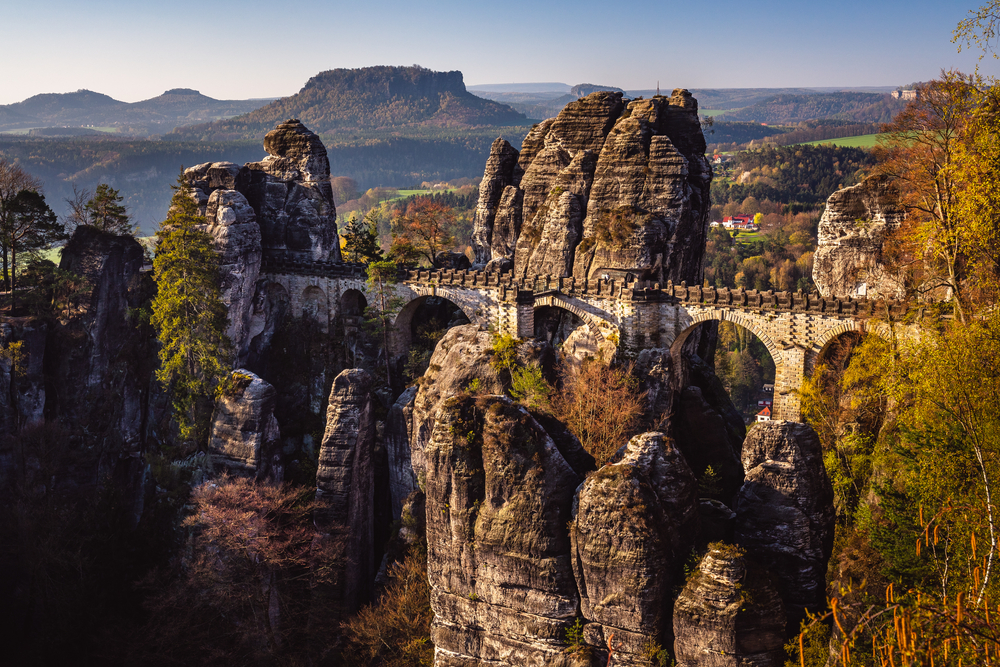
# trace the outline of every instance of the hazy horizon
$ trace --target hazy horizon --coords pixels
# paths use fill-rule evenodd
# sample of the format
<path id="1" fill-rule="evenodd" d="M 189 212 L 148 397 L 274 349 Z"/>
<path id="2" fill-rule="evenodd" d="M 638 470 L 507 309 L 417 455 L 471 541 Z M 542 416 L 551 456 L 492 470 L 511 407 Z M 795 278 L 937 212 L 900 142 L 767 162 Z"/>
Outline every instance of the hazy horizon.
<path id="1" fill-rule="evenodd" d="M 502 12 L 453 0 L 438 0 L 431 9 L 415 9 L 396 0 L 376 0 L 366 5 L 322 6 L 293 12 L 256 0 L 234 5 L 213 0 L 180 0 L 169 5 L 137 5 L 119 0 L 98 0 L 85 6 L 70 0 L 20 4 L 4 8 L 10 27 L 0 77 L 0 105 L 18 102 L 37 94 L 89 89 L 129 103 L 155 97 L 172 88 L 192 88 L 216 99 L 273 98 L 295 94 L 313 74 L 329 69 L 418 63 L 433 70 L 462 70 L 467 85 L 530 82 L 596 83 L 634 90 L 661 88 L 749 88 L 894 86 L 935 77 L 943 67 L 973 71 L 978 53 L 957 53 L 950 33 L 974 5 L 898 0 L 848 1 L 835 7 L 784 0 L 757 3 L 720 0 L 704 10 L 689 3 L 628 0 L 611 8 L 592 0 L 540 4 L 518 0 L 505 4 Z M 991 57 L 983 60 L 983 74 L 1000 74 L 1000 64 Z"/>

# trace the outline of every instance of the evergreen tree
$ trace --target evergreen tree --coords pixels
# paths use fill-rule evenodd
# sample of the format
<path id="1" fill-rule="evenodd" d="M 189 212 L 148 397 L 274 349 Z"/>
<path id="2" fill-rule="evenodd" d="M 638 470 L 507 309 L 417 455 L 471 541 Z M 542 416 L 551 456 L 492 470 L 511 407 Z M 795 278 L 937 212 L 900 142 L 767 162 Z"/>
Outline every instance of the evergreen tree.
<path id="1" fill-rule="evenodd" d="M 161 364 L 156 378 L 172 391 L 172 403 L 182 439 L 186 441 L 198 440 L 211 409 L 211 401 L 223 377 L 228 373 L 230 344 L 225 334 L 227 310 L 220 298 L 219 273 L 219 258 L 213 247 L 211 238 L 204 230 L 205 219 L 199 212 L 182 174 L 175 187 L 168 217 L 157 232 L 157 247 L 153 266 L 158 292 L 152 304 L 154 325 L 161 346 L 159 355 Z"/>
<path id="2" fill-rule="evenodd" d="M 366 327 L 382 338 L 387 386 L 391 386 L 391 376 L 390 359 L 391 350 L 389 336 L 394 327 L 393 323 L 404 303 L 392 290 L 397 282 L 398 265 L 390 261 L 371 262 L 367 267 L 368 291 L 372 298 L 365 311 Z"/>
<path id="3" fill-rule="evenodd" d="M 353 213 L 346 225 L 343 235 L 345 239 L 345 253 L 350 261 L 367 264 L 383 261 L 384 257 L 379 244 L 377 228 L 378 212 L 373 209 L 367 213 L 360 222 Z"/>
<path id="4" fill-rule="evenodd" d="M 126 208 L 122 204 L 123 199 L 118 191 L 106 184 L 98 185 L 93 196 L 84 206 L 87 216 L 87 223 L 105 232 L 120 235 L 131 235 L 134 231 Z"/>
<path id="5" fill-rule="evenodd" d="M 53 243 L 67 238 L 64 226 L 58 222 L 57 217 L 45 202 L 44 196 L 34 190 L 21 190 L 10 203 L 8 214 L 0 230 L 3 240 L 3 245 L 8 249 L 10 258 L 9 275 L 6 274 L 8 267 L 5 266 L 5 278 L 12 289 L 12 310 L 13 304 L 16 272 L 20 254 L 32 257 L 39 251 L 51 247 Z"/>

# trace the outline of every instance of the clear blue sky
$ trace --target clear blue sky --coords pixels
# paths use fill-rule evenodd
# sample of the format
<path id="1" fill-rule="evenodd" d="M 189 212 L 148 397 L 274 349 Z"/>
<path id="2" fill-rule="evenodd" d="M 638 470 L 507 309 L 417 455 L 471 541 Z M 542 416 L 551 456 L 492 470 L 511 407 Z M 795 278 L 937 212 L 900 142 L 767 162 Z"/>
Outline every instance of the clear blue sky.
<path id="1" fill-rule="evenodd" d="M 0 0 L 4 39 L 0 51 L 0 104 L 12 103 L 42 92 L 69 92 L 86 87 L 130 103 L 155 96 L 172 87 L 189 87 L 219 99 L 285 96 L 297 92 L 312 74 L 339 67 L 419 64 L 435 70 L 462 70 L 467 84 L 550 81 L 612 85 L 629 89 L 674 88 L 898 85 L 934 77 L 943 68 L 974 69 L 977 54 L 959 53 L 950 41 L 953 28 L 975 5 L 953 0 L 849 0 L 837 2 L 621 0 L 617 2 L 516 0 L 500 3 L 446 0 L 425 4 L 392 0 L 297 2 L 190 0 L 151 3 L 133 0 Z M 1000 60 L 983 59 L 983 73 L 1000 75 Z"/>

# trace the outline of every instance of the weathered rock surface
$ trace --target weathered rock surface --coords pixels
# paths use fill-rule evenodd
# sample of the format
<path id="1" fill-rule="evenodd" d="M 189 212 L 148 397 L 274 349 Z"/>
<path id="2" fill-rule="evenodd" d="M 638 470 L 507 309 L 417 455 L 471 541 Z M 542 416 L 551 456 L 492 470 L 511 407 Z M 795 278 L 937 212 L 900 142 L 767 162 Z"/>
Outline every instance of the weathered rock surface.
<path id="1" fill-rule="evenodd" d="M 630 101 L 619 92 L 599 91 L 567 105 L 557 117 L 535 126 L 524 140 L 513 172 L 508 172 L 511 155 L 496 143 L 486 170 L 474 244 L 479 263 L 513 253 L 515 275 L 545 274 L 586 279 L 609 274 L 678 281 L 698 282 L 709 211 L 710 168 L 704 156 L 705 145 L 695 101 L 686 90 L 675 90 L 672 96 Z"/>
<path id="2" fill-rule="evenodd" d="M 372 410 L 372 378 L 365 370 L 349 369 L 338 374 L 332 385 L 327 413 L 327 421 L 318 461 L 316 501 L 321 506 L 314 514 L 315 525 L 334 550 L 335 581 L 332 586 L 332 596 L 346 612 L 354 610 L 371 598 L 376 566 L 374 559 L 374 499 L 375 476 L 374 466 L 375 426 Z"/>
<path id="3" fill-rule="evenodd" d="M 503 388 L 500 378 L 490 364 L 492 357 L 492 338 L 489 332 L 480 330 L 476 324 L 452 327 L 438 343 L 433 354 L 414 400 L 409 443 L 413 473 L 421 484 L 426 475 L 425 452 L 435 427 L 436 415 L 445 400 L 467 390 L 474 381 L 478 381 L 482 393 L 502 394 Z"/>
<path id="4" fill-rule="evenodd" d="M 280 482 L 280 436 L 279 426 L 274 414 L 278 394 L 271 385 L 245 369 L 239 369 L 230 376 L 233 390 L 217 400 L 210 433 L 209 448 L 213 464 L 239 475 L 245 475 L 260 479 L 270 478 Z"/>
<path id="5" fill-rule="evenodd" d="M 828 297 L 859 297 L 899 299 L 905 297 L 905 287 L 901 276 L 883 264 L 883 245 L 905 218 L 905 212 L 898 200 L 898 192 L 888 177 L 872 176 L 854 186 L 842 189 L 831 195 L 819 224 L 818 243 L 814 258 L 813 279 L 821 295 Z"/>
<path id="6" fill-rule="evenodd" d="M 561 454 L 552 438 L 524 409 L 501 397 L 472 398 L 467 396 L 448 400 L 442 405 L 426 452 L 428 569 L 435 618 L 432 629 L 437 665 L 572 665 L 572 659 L 563 652 L 566 628 L 578 612 L 579 601 L 570 560 L 570 540 L 567 529 L 574 492 L 581 480 Z"/>
<path id="7" fill-rule="evenodd" d="M 24 427 L 43 423 L 46 394 L 44 369 L 48 328 L 43 320 L 29 317 L 15 318 L 5 318 L 0 324 L 0 344 L 6 352 L 12 349 L 11 345 L 20 347 L 18 365 L 15 369 L 14 359 L 8 354 L 0 358 L 0 435 L 13 435 Z"/>
<path id="8" fill-rule="evenodd" d="M 215 248 L 220 253 L 221 299 L 228 309 L 228 321 L 226 333 L 240 357 L 245 356 L 250 340 L 250 326 L 261 261 L 261 234 L 254 210 L 240 192 L 230 189 L 213 190 L 206 204 L 207 231 L 212 237 Z"/>
<path id="9" fill-rule="evenodd" d="M 405 501 L 409 495 L 420 487 L 411 462 L 411 442 L 414 422 L 413 413 L 418 386 L 412 386 L 405 390 L 391 407 L 386 421 L 383 438 L 387 454 L 393 520 L 399 518 Z"/>
<path id="10" fill-rule="evenodd" d="M 514 170 L 517 164 L 518 152 L 505 140 L 498 137 L 492 144 L 479 192 L 479 199 L 474 219 L 473 238 L 476 255 L 475 264 L 482 267 L 493 258 L 492 250 L 494 225 L 499 205 L 507 187 L 511 186 L 514 178 Z M 515 239 L 518 230 L 514 230 Z"/>
<path id="11" fill-rule="evenodd" d="M 309 260 L 337 261 L 341 259 L 327 152 L 320 139 L 297 120 L 291 119 L 280 124 L 265 136 L 264 147 L 269 155 L 262 161 L 245 165 L 250 172 L 250 181 L 244 193 L 257 214 L 265 254 L 277 255 Z"/>
<path id="12" fill-rule="evenodd" d="M 779 667 L 784 664 L 785 614 L 781 599 L 765 574 L 749 569 L 740 549 L 716 543 L 703 558 L 675 603 L 673 621 L 675 658 L 678 667 Z"/>
<path id="13" fill-rule="evenodd" d="M 749 432 L 743 446 L 742 459 L 746 480 L 738 496 L 735 510 L 737 514 L 735 537 L 737 543 L 775 575 L 777 587 L 788 611 L 790 627 L 797 628 L 805 610 L 821 609 L 825 601 L 825 576 L 832 549 L 835 519 L 832 488 L 823 464 L 821 444 L 814 430 L 807 424 L 782 421 L 757 423 Z"/>
<path id="14" fill-rule="evenodd" d="M 581 612 L 588 621 L 588 638 L 602 647 L 613 632 L 615 637 L 615 665 L 643 664 L 643 652 L 649 641 L 663 643 L 669 635 L 671 625 L 670 606 L 674 578 L 696 539 L 698 519 L 697 481 L 670 437 L 656 432 L 638 435 L 629 442 L 620 461 L 603 467 L 587 477 L 577 494 L 572 532 L 573 566 L 580 594 Z"/>

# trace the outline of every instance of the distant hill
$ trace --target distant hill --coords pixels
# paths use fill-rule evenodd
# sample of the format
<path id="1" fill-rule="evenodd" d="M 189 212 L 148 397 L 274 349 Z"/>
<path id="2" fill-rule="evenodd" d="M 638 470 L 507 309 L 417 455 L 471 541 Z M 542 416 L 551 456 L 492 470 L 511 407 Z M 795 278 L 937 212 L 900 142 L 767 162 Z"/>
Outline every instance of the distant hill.
<path id="1" fill-rule="evenodd" d="M 834 93 L 792 94 L 772 95 L 751 105 L 720 115 L 717 120 L 731 121 L 761 122 L 771 124 L 789 124 L 808 120 L 827 118 L 867 123 L 890 122 L 894 116 L 906 106 L 906 101 L 892 99 L 888 94 L 853 92 L 838 92 Z"/>
<path id="2" fill-rule="evenodd" d="M 385 130 L 397 128 L 464 128 L 524 124 L 526 117 L 506 105 L 475 96 L 466 90 L 461 71 L 436 72 L 418 66 L 406 67 L 379 66 L 356 69 L 337 69 L 323 72 L 311 78 L 297 94 L 270 103 L 250 113 L 223 121 L 177 129 L 176 137 L 221 140 L 260 138 L 280 121 L 295 117 L 319 135 Z"/>
<path id="3" fill-rule="evenodd" d="M 21 102 L 0 107 L 0 131 L 33 128 L 68 128 L 88 126 L 113 127 L 124 133 L 147 134 L 163 134 L 180 125 L 210 121 L 242 114 L 267 104 L 269 100 L 217 100 L 190 89 L 172 89 L 155 98 L 134 103 L 126 103 L 97 92 L 82 90 L 71 93 L 51 93 L 36 95 Z"/>

